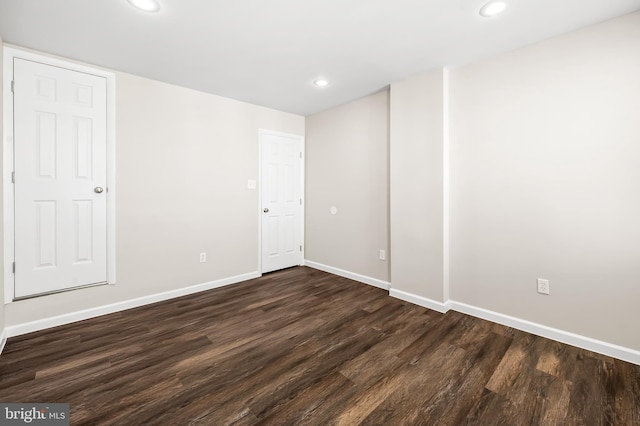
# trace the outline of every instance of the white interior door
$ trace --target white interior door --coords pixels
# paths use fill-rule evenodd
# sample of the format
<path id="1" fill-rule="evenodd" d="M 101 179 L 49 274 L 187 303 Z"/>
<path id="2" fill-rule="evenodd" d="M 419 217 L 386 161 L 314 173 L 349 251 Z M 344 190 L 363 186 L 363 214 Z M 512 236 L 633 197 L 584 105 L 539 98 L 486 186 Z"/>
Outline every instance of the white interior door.
<path id="1" fill-rule="evenodd" d="M 262 240 L 262 272 L 264 273 L 302 264 L 303 258 L 302 252 L 303 236 L 302 228 L 303 220 L 302 191 L 302 137 L 280 135 L 263 132 L 260 139 L 261 147 L 261 160 Z"/>
<path id="2" fill-rule="evenodd" d="M 27 60 L 14 58 L 14 82 L 15 242 L 15 297 L 19 298 L 62 290 L 75 287 L 106 282 L 107 272 L 106 129 L 106 78 Z"/>

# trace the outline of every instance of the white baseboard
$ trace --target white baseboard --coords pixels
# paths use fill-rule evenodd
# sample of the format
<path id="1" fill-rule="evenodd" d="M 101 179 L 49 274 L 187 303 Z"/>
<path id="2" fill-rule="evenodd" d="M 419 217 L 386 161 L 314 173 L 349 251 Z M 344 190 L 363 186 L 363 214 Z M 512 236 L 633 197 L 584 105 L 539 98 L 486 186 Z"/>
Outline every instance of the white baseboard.
<path id="1" fill-rule="evenodd" d="M 395 289 L 391 288 L 388 294 L 392 297 L 412 303 L 426 308 L 434 310 L 438 312 L 445 313 L 449 310 L 449 302 L 440 302 L 410 293 Z"/>
<path id="2" fill-rule="evenodd" d="M 530 333 L 563 343 L 626 361 L 635 364 L 640 365 L 640 351 L 635 350 L 565 331 L 492 311 L 455 301 L 449 301 L 450 309 L 463 313 Z"/>
<path id="3" fill-rule="evenodd" d="M 414 294 L 391 288 L 390 296 L 421 306 L 443 313 L 452 310 L 513 328 L 563 343 L 615 358 L 635 364 L 640 366 L 640 351 L 635 350 L 551 327 L 474 306 L 451 300 L 444 302 L 439 302 Z"/>
<path id="4" fill-rule="evenodd" d="M 3 351 L 6 344 L 7 338 L 7 334 L 6 329 L 3 329 L 1 333 L 0 334 L 0 355 L 1 355 Z"/>
<path id="5" fill-rule="evenodd" d="M 310 261 L 305 261 L 306 266 L 384 289 L 389 291 L 390 296 L 446 314 L 449 309 L 527 332 L 553 340 L 636 364 L 640 366 L 640 351 L 583 336 L 474 306 L 451 300 L 444 302 L 438 302 L 418 295 L 391 288 L 391 283 Z M 0 355 L 8 338 L 61 325 L 175 298 L 212 289 L 260 277 L 259 271 L 245 274 L 179 289 L 133 299 L 22 324 L 6 327 L 0 334 Z"/>
<path id="6" fill-rule="evenodd" d="M 96 317 L 146 305 L 179 297 L 221 287 L 256 278 L 262 275 L 258 272 L 253 272 L 245 274 L 205 283 L 133 299 L 79 311 L 35 321 L 7 327 L 4 333 L 6 338 L 12 337 L 66 324 Z"/>
<path id="7" fill-rule="evenodd" d="M 443 313 L 453 310 L 479 318 L 503 325 L 573 346 L 612 357 L 635 364 L 640 366 L 640 351 L 628 348 L 536 323 L 452 300 L 440 302 L 407 292 L 392 288 L 390 283 L 311 261 L 305 260 L 305 265 L 323 271 L 388 290 L 390 296 L 402 300 Z"/>
<path id="8" fill-rule="evenodd" d="M 391 288 L 391 284 L 385 281 L 351 272 L 337 268 L 322 264 L 307 260 L 305 260 L 304 265 L 314 269 L 316 269 L 336 275 L 373 286 L 386 290 L 388 290 Z"/>

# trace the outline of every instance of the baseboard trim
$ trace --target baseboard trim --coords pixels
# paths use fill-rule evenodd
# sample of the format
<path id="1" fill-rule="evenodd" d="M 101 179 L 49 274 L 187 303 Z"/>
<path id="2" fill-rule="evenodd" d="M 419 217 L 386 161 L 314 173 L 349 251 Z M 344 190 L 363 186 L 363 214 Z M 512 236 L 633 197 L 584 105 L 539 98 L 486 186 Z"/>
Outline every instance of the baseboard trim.
<path id="1" fill-rule="evenodd" d="M 436 301 L 411 293 L 392 288 L 388 291 L 390 296 L 442 313 L 452 310 L 536 335 L 573 346 L 615 358 L 635 364 L 640 366 L 640 351 L 554 328 L 515 317 L 456 301 L 450 300 L 443 302 Z"/>
<path id="2" fill-rule="evenodd" d="M 0 334 L 0 355 L 1 355 L 3 351 L 6 344 L 7 338 L 8 338 L 7 335 L 6 329 L 3 329 L 1 333 Z"/>
<path id="3" fill-rule="evenodd" d="M 249 273 L 169 291 L 141 297 L 111 304 L 79 311 L 30 322 L 7 327 L 4 332 L 3 337 L 8 338 L 13 337 L 58 326 L 88 319 L 129 309 L 151 304 L 221 287 L 260 277 L 260 273 L 258 271 Z"/>
<path id="4" fill-rule="evenodd" d="M 389 290 L 391 288 L 391 284 L 388 282 L 374 278 L 362 275 L 344 270 L 326 265 L 311 261 L 305 259 L 304 265 L 314 269 L 320 270 L 326 272 L 356 281 L 380 288 L 385 290 Z"/>
<path id="5" fill-rule="evenodd" d="M 640 365 L 640 351 L 635 350 L 595 339 L 532 322 L 463 303 L 454 301 L 449 301 L 450 309 L 463 313 L 520 330 L 563 343 L 612 357 L 638 365 Z"/>
<path id="6" fill-rule="evenodd" d="M 305 260 L 304 264 L 309 267 L 387 290 L 392 297 L 443 313 L 452 310 L 503 325 L 553 340 L 636 364 L 640 366 L 640 351 L 635 350 L 573 333 L 546 326 L 526 320 L 455 301 L 440 302 L 392 288 L 390 283 L 380 280 L 310 261 Z M 258 271 L 249 273 L 147 296 L 39 320 L 7 327 L 0 333 L 0 353 L 1 355 L 8 338 L 100 316 L 217 288 L 260 277 Z"/>
<path id="7" fill-rule="evenodd" d="M 441 313 L 446 313 L 449 309 L 449 302 L 440 302 L 410 293 L 395 289 L 391 288 L 388 294 L 392 297 L 412 303 L 426 308 L 434 310 Z"/>

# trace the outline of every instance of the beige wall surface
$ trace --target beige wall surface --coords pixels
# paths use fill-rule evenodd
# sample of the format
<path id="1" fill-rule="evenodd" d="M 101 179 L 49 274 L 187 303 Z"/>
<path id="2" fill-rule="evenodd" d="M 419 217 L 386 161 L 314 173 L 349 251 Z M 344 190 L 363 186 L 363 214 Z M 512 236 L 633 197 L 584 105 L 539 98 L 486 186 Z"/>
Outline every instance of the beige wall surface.
<path id="1" fill-rule="evenodd" d="M 306 205 L 305 256 L 308 260 L 389 282 L 389 262 L 379 260 L 379 250 L 385 250 L 389 260 L 388 177 L 388 90 L 306 118 Z M 337 207 L 338 213 L 332 216 L 329 209 L 333 206 Z"/>
<path id="2" fill-rule="evenodd" d="M 0 336 L 2 336 L 5 328 L 5 315 L 4 292 L 4 282 L 2 287 L 0 285 Z M 3 44 L 1 36 L 0 38 L 0 95 L 3 95 L 3 52 Z M 0 98 L 0 138 L 2 138 L 4 145 L 3 121 L 4 117 L 3 112 L 3 106 L 4 102 Z M 4 277 L 4 261 L 0 261 L 0 277 Z M 4 259 L 4 244 L 0 244 L 0 259 Z M 0 227 L 0 241 L 3 241 L 4 237 L 4 231 L 3 227 Z M 0 165 L 3 165 L 3 149 L 0 149 Z M 0 195 L 0 212 L 3 212 L 3 197 Z M 3 191 L 0 188 L 0 193 Z"/>
<path id="3" fill-rule="evenodd" d="M 456 70 L 451 73 L 451 292 L 454 300 L 601 340 L 640 350 L 640 308 L 640 165 L 640 13 L 634 13 Z M 536 278 L 550 279 L 550 296 L 536 294 Z"/>
<path id="4" fill-rule="evenodd" d="M 391 266 L 391 280 L 392 288 L 437 301 L 443 302 L 443 134 L 443 69 L 417 75 L 411 78 L 391 85 L 390 118 L 390 167 L 391 249 L 393 256 Z"/>
<path id="5" fill-rule="evenodd" d="M 258 179 L 258 130 L 262 128 L 294 134 L 304 135 L 304 117 L 236 101 L 126 74 L 116 73 L 116 179 L 117 183 L 116 216 L 117 284 L 80 290 L 16 302 L 6 306 L 7 325 L 14 325 L 49 317 L 258 271 L 258 190 L 247 190 L 247 179 Z M 207 252 L 208 263 L 199 263 L 199 252 Z"/>

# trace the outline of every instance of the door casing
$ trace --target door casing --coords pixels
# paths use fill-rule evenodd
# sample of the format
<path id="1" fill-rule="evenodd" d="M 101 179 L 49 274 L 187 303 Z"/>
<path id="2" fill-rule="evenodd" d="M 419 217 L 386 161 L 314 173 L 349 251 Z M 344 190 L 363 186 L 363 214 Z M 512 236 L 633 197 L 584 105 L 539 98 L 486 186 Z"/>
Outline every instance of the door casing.
<path id="1" fill-rule="evenodd" d="M 300 173 L 300 192 L 302 200 L 301 211 L 300 232 L 302 243 L 301 258 L 303 263 L 305 258 L 305 236 L 304 232 L 305 228 L 305 164 L 306 159 L 305 146 L 305 141 L 304 136 L 274 131 L 263 129 L 259 129 L 258 141 L 259 145 L 258 174 L 259 179 L 258 188 L 258 204 L 257 208 L 258 214 L 258 270 L 262 275 L 262 222 L 263 218 L 262 211 L 263 202 L 262 197 L 262 189 L 263 185 L 262 178 L 263 145 L 264 135 L 269 135 L 286 137 L 298 139 L 300 143 L 302 154 Z"/>
<path id="2" fill-rule="evenodd" d="M 15 299 L 13 265 L 15 257 L 14 245 L 15 241 L 14 224 L 14 188 L 11 175 L 14 170 L 13 107 L 13 98 L 11 89 L 13 77 L 13 66 L 14 58 L 20 58 L 66 69 L 87 73 L 106 78 L 107 84 L 107 222 L 107 282 L 114 285 L 116 281 L 116 266 L 115 203 L 116 197 L 115 174 L 115 73 L 79 64 L 54 57 L 32 52 L 9 46 L 3 46 L 3 163 L 2 181 L 3 195 L 3 242 L 4 254 L 3 258 L 4 274 L 4 296 L 5 304 L 12 303 Z"/>

